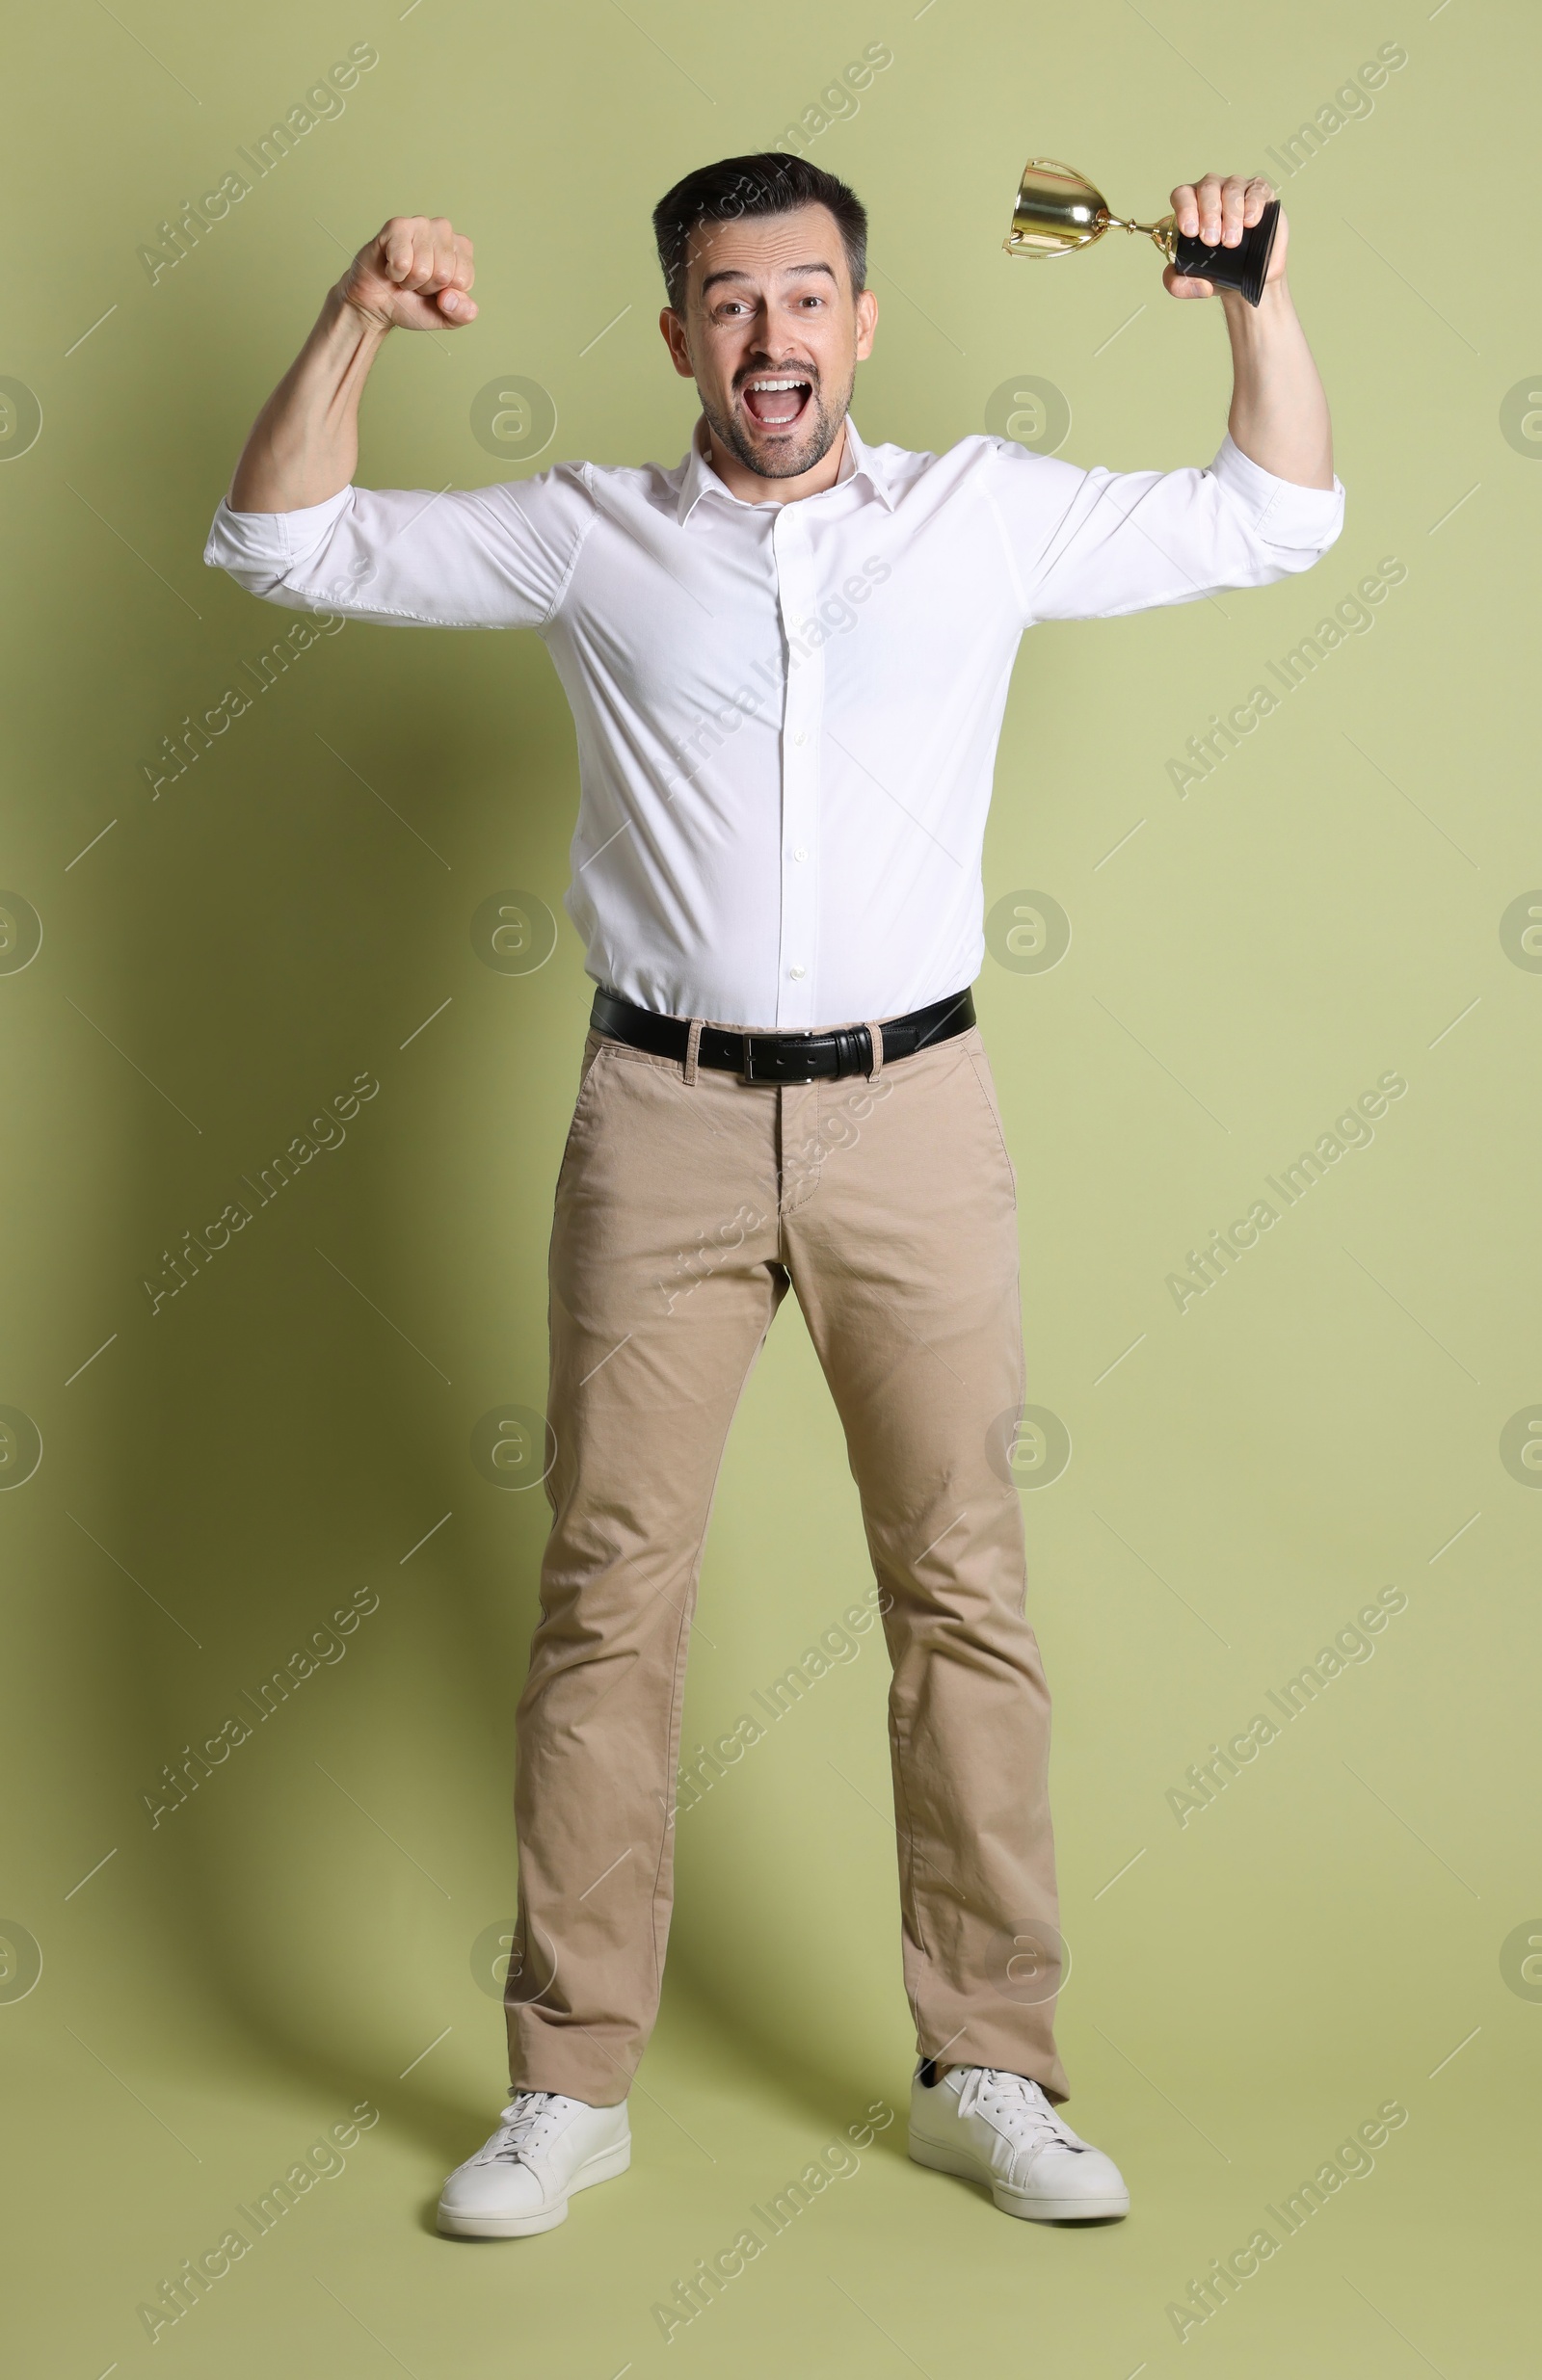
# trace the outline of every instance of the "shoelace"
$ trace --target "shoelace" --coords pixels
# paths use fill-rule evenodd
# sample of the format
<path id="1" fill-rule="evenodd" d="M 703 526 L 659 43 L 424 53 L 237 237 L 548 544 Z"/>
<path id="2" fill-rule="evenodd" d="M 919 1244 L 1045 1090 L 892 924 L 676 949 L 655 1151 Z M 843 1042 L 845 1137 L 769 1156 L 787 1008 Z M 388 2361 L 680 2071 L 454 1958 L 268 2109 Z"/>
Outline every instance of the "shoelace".
<path id="1" fill-rule="evenodd" d="M 965 2075 L 959 2093 L 959 2112 L 961 2119 L 976 2111 L 1014 2151 L 1027 2150 L 1030 2162 L 1042 2154 L 1083 2153 L 1085 2146 L 1057 2115 L 1037 2083 L 1017 2074 L 986 2068 L 970 2068 Z"/>
<path id="2" fill-rule="evenodd" d="M 559 2128 L 560 2095 L 542 2090 L 518 2093 L 510 2105 L 503 2110 L 505 2120 L 493 2147 L 484 2154 L 491 2159 L 526 2162 Z"/>

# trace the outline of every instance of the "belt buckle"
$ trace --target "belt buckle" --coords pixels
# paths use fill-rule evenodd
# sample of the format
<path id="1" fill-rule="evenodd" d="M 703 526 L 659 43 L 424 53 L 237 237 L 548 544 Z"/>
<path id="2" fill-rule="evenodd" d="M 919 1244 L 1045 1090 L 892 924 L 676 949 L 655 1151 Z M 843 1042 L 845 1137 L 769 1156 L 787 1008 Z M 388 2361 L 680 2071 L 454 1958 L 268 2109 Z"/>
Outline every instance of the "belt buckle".
<path id="1" fill-rule="evenodd" d="M 807 1057 L 782 1045 L 787 1037 L 761 1036 L 746 1033 L 744 1037 L 744 1060 L 743 1078 L 746 1083 L 761 1081 L 788 1084 L 807 1084 L 817 1078 L 811 1072 L 792 1071 L 801 1066 L 807 1066 Z"/>

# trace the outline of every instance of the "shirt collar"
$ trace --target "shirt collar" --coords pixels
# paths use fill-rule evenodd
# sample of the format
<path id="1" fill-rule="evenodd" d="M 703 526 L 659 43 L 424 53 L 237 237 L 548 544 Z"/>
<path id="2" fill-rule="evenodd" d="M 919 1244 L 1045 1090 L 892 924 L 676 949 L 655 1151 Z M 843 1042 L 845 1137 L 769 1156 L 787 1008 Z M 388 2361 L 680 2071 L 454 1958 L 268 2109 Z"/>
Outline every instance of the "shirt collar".
<path id="1" fill-rule="evenodd" d="M 677 516 L 683 528 L 701 498 L 708 494 L 748 511 L 772 510 L 776 508 L 749 506 L 732 494 L 713 469 L 705 453 L 705 424 L 704 415 L 693 430 L 690 451 L 681 465 Z M 860 476 L 887 508 L 892 510 L 892 496 L 877 454 L 866 446 L 848 412 L 845 421 L 845 445 L 835 487 L 840 488 Z M 802 498 L 799 502 L 813 502 L 818 498 Z"/>

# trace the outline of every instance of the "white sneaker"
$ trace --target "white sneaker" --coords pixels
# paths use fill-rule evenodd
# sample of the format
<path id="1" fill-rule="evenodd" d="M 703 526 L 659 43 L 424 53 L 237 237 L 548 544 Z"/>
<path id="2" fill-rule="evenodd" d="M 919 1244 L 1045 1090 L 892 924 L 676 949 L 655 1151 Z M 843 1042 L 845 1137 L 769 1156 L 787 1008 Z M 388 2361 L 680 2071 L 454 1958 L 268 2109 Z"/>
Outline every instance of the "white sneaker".
<path id="1" fill-rule="evenodd" d="M 438 2226 L 442 2234 L 470 2237 L 512 2237 L 545 2232 L 566 2220 L 571 2194 L 625 2171 L 630 2161 L 630 2133 L 625 2104 L 597 2107 L 571 2097 L 534 2090 L 518 2092 L 503 2110 L 500 2127 L 480 2151 L 448 2176 L 439 2204 Z"/>
<path id="2" fill-rule="evenodd" d="M 1083 2221 L 1126 2215 L 1130 2205 L 1128 2189 L 1113 2160 L 1071 2131 L 1036 2082 L 1014 2073 L 983 2067 L 955 2068 L 929 2087 L 921 2078 L 929 2062 L 922 2060 L 913 2080 L 908 2155 L 919 2164 L 989 2184 L 996 2208 L 1014 2216 L 1042 2221 Z"/>

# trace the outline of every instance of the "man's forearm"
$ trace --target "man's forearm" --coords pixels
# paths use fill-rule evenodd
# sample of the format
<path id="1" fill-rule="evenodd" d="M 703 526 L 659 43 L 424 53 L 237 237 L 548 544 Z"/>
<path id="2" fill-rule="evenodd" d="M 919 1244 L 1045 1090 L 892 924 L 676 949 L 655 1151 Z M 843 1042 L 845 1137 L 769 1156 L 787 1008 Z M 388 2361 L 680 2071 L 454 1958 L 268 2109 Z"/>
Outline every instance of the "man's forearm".
<path id="1" fill-rule="evenodd" d="M 362 388 L 389 326 L 369 320 L 332 289 L 303 350 L 257 417 L 232 478 L 227 500 L 233 512 L 283 513 L 321 503 L 352 483 L 358 461 L 358 410 Z"/>
<path id="2" fill-rule="evenodd" d="M 1322 383 L 1283 277 L 1268 283 L 1256 309 L 1237 294 L 1222 294 L 1233 353 L 1235 384 L 1228 425 L 1234 443 L 1250 459 L 1276 476 L 1298 485 L 1327 489 L 1333 487 L 1331 419 Z"/>

